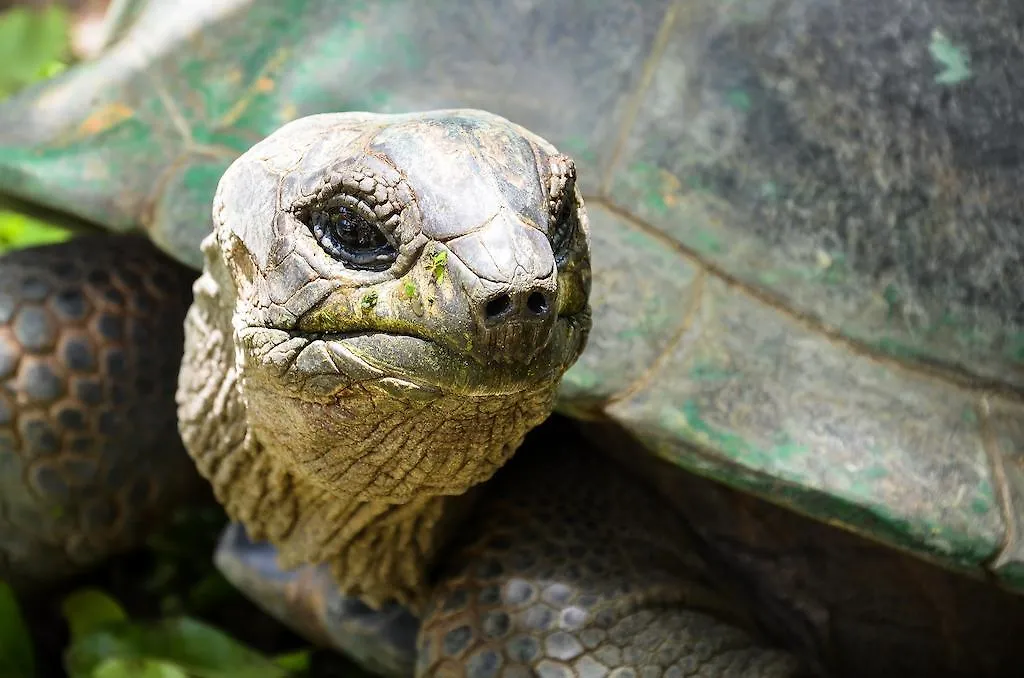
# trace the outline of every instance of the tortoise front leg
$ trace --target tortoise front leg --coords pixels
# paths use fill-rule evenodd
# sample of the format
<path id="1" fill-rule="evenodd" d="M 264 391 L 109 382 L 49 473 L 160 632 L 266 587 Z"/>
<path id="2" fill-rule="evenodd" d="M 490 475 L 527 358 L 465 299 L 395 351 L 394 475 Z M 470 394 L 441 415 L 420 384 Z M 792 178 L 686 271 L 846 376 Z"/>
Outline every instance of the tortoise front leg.
<path id="1" fill-rule="evenodd" d="M 759 678 L 804 675 L 804 669 L 793 656 L 762 644 L 745 626 L 743 614 L 710 583 L 679 519 L 656 497 L 609 460 L 575 449 L 556 449 L 554 445 L 525 447 L 488 489 L 469 534 L 479 535 L 454 553 L 427 610 L 418 641 L 418 676 L 518 677 L 523 676 L 594 678 L 606 677 L 747 676 Z"/>
<path id="2" fill-rule="evenodd" d="M 0 258 L 0 566 L 0 577 L 23 589 L 58 580 L 115 553 L 138 545 L 151 526 L 187 493 L 201 485 L 176 431 L 174 393 L 183 346 L 183 319 L 190 301 L 193 272 L 173 262 L 142 237 L 88 236 L 60 244 L 14 251 Z"/>
<path id="3" fill-rule="evenodd" d="M 269 614 L 304 638 L 320 646 L 339 651 L 368 671 L 377 675 L 406 678 L 412 675 L 415 664 L 415 641 L 419 626 L 419 620 L 401 605 L 391 603 L 376 611 L 356 598 L 342 594 L 326 565 L 304 565 L 292 570 L 284 570 L 279 566 L 277 550 L 269 543 L 251 541 L 241 523 L 232 523 L 224 530 L 216 551 L 215 563 L 224 576 L 248 598 Z"/>

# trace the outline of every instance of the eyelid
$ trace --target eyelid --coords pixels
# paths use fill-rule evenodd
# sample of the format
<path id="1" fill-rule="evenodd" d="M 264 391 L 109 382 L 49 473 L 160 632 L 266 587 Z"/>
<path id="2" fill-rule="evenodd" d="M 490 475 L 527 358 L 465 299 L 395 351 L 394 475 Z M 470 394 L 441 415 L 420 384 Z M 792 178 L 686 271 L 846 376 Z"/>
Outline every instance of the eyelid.
<path id="1" fill-rule="evenodd" d="M 362 218 L 371 223 L 376 224 L 382 223 L 377 214 L 366 203 L 357 197 L 347 193 L 340 193 L 333 196 L 322 205 L 313 207 L 313 211 L 328 211 L 339 208 L 346 208 L 354 211 L 358 217 Z"/>

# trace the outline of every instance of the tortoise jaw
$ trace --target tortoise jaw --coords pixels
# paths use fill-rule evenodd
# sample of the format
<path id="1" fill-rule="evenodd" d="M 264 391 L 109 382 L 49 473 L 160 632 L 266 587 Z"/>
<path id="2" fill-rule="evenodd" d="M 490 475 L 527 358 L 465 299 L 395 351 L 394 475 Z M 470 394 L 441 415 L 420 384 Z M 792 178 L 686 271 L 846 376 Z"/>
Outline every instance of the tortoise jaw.
<path id="1" fill-rule="evenodd" d="M 489 478 L 517 448 L 526 432 L 551 413 L 561 371 L 524 374 L 501 370 L 501 364 L 482 366 L 465 356 L 455 357 L 447 347 L 418 337 L 378 333 L 305 336 L 274 329 L 247 326 L 235 332 L 235 355 L 240 397 L 245 403 L 250 429 L 264 449 L 292 471 L 337 496 L 348 496 L 354 500 L 404 503 L 423 496 L 458 493 Z"/>
<path id="2" fill-rule="evenodd" d="M 555 323 L 552 339 L 529 362 L 504 359 L 482 362 L 474 352 L 460 351 L 444 343 L 414 334 L 376 331 L 328 332 L 313 333 L 282 330 L 260 326 L 246 326 L 236 331 L 236 342 L 247 370 L 255 368 L 267 378 L 277 381 L 286 394 L 306 400 L 330 402 L 355 388 L 365 392 L 369 390 L 401 400 L 426 400 L 443 395 L 472 397 L 513 395 L 555 384 L 581 351 L 586 332 L 586 318 L 560 317 Z"/>

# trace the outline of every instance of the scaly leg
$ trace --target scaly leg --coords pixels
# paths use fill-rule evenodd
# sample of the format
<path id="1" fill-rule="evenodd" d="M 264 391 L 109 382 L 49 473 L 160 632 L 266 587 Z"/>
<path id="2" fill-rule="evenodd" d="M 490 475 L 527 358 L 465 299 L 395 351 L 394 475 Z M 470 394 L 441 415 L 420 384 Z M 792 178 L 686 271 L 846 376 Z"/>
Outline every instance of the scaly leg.
<path id="1" fill-rule="evenodd" d="M 519 677 L 524 676 L 595 678 L 603 677 L 743 676 L 761 678 L 804 675 L 804 669 L 793 656 L 762 643 L 750 631 L 741 607 L 733 603 L 713 584 L 702 561 L 695 556 L 681 520 L 661 500 L 614 463 L 594 451 L 552 442 L 519 454 L 489 487 L 468 534 L 479 535 L 454 553 L 424 617 L 419 639 L 417 676 Z"/>

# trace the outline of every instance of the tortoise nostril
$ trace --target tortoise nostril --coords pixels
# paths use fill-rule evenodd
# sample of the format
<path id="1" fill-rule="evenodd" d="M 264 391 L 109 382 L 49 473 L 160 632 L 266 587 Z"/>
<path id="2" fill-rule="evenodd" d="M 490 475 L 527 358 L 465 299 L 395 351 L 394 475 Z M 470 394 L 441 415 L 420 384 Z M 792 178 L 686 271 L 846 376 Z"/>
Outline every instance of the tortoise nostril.
<path id="1" fill-rule="evenodd" d="M 488 319 L 494 319 L 504 314 L 511 306 L 511 300 L 508 294 L 500 294 L 489 301 L 486 306 L 485 312 Z"/>
<path id="2" fill-rule="evenodd" d="M 542 290 L 535 288 L 530 291 L 519 292 L 515 291 L 498 293 L 486 301 L 482 310 L 484 320 L 489 326 L 498 323 L 545 323 L 550 317 L 552 313 L 552 306 L 549 296 Z"/>
<path id="3" fill-rule="evenodd" d="M 532 313 L 539 316 L 547 313 L 549 309 L 548 301 L 545 295 L 539 292 L 534 292 L 527 298 L 527 307 Z"/>

